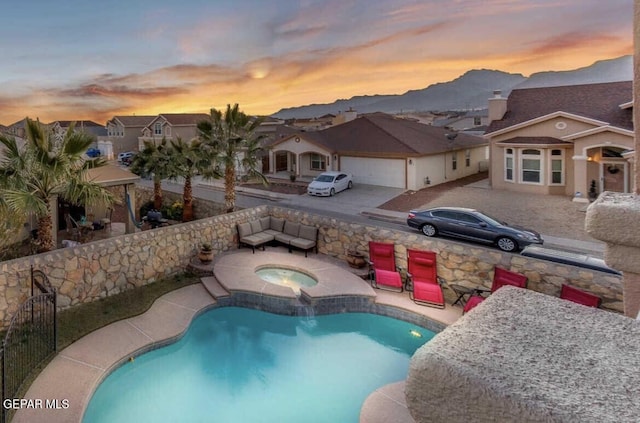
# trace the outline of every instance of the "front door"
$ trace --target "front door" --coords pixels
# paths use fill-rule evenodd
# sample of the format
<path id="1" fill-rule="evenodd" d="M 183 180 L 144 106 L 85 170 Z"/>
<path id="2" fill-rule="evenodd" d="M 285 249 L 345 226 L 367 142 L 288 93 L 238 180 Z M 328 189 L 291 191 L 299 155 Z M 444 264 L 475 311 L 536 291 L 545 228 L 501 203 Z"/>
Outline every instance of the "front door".
<path id="1" fill-rule="evenodd" d="M 288 171 L 288 163 L 287 156 L 288 156 L 287 152 L 277 152 L 275 155 L 275 167 L 276 167 L 275 171 L 277 172 L 284 171 Z"/>
<path id="2" fill-rule="evenodd" d="M 601 166 L 602 182 L 602 191 L 626 192 L 625 179 L 626 181 L 626 164 L 619 162 L 602 162 Z"/>

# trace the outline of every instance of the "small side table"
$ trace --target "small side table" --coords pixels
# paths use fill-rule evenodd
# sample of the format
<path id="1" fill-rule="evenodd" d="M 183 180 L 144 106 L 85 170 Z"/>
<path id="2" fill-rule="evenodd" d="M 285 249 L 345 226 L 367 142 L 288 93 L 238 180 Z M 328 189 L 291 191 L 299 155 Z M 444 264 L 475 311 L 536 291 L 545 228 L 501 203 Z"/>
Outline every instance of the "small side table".
<path id="1" fill-rule="evenodd" d="M 455 284 L 449 284 L 449 287 L 455 292 L 457 296 L 456 300 L 452 304 L 452 306 L 459 303 L 463 306 L 465 305 L 468 299 L 476 290 L 475 288 L 471 288 L 463 285 Z"/>

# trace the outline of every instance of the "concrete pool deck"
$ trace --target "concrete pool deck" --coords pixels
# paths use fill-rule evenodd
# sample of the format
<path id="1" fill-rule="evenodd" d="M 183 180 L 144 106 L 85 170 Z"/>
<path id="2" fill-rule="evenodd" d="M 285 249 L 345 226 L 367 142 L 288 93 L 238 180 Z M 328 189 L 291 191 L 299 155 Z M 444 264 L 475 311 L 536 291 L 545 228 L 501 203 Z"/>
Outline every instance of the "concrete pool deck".
<path id="1" fill-rule="evenodd" d="M 241 293 L 296 300 L 292 289 L 267 283 L 256 277 L 253 270 L 266 264 L 279 265 L 301 269 L 317 278 L 318 285 L 302 289 L 312 300 L 351 296 L 367 298 L 377 306 L 390 307 L 425 317 L 444 327 L 455 322 L 462 314 L 462 307 L 447 305 L 443 310 L 416 305 L 410 299 L 408 293 L 398 293 L 372 289 L 367 282 L 353 273 L 346 263 L 323 255 L 310 255 L 307 259 L 300 253 L 290 254 L 279 248 L 269 248 L 252 254 L 248 249 L 222 254 L 214 261 L 215 277 L 204 276 L 201 283 L 185 287 L 166 294 L 156 300 L 149 310 L 143 314 L 116 322 L 89 334 L 59 352 L 34 381 L 25 395 L 25 399 L 42 400 L 42 408 L 23 408 L 17 411 L 12 421 L 16 423 L 59 422 L 80 422 L 93 393 L 103 379 L 113 370 L 123 363 L 149 350 L 173 342 L 184 334 L 195 317 L 231 296 Z M 369 423 L 388 422 L 412 422 L 403 400 L 404 382 L 380 387 L 365 401 L 360 421 Z M 55 400 L 59 403 L 59 409 L 45 408 L 45 400 Z M 393 420 L 389 420 L 389 411 L 393 408 Z M 64 409 L 64 399 L 69 407 Z"/>

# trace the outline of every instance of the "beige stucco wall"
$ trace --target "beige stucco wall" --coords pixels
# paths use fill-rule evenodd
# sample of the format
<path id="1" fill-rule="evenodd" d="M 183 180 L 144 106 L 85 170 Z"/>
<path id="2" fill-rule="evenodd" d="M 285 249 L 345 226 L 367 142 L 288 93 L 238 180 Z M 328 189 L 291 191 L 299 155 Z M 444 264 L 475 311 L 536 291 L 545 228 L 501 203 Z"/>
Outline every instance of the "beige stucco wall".
<path id="1" fill-rule="evenodd" d="M 121 137 L 117 136 L 108 136 L 107 139 L 112 142 L 114 157 L 116 157 L 120 153 L 130 151 L 139 151 L 139 144 L 138 139 L 141 135 L 142 127 L 136 127 L 124 127 L 124 136 Z"/>
<path id="2" fill-rule="evenodd" d="M 544 185 L 516 183 L 520 173 L 519 157 L 515 157 L 516 171 L 516 182 L 504 181 L 504 158 L 505 146 L 497 146 L 495 143 L 517 137 L 552 137 L 560 139 L 566 136 L 598 127 L 594 124 L 564 117 L 556 117 L 545 121 L 532 124 L 506 133 L 491 137 L 491 183 L 494 188 L 539 194 L 573 195 L 577 192 L 587 196 L 590 180 L 600 181 L 600 173 L 598 159 L 594 162 L 586 162 L 588 150 L 595 147 L 608 146 L 626 148 L 633 148 L 633 140 L 631 136 L 610 131 L 603 132 L 566 141 L 574 143 L 568 148 L 563 148 L 565 152 L 564 162 L 565 176 L 564 185 L 549 185 L 550 171 L 550 163 L 548 154 L 544 154 L 545 180 Z M 514 149 L 528 148 L 545 149 L 554 149 L 559 147 L 513 145 Z M 560 130 L 555 126 L 560 122 L 566 124 L 566 128 Z"/>
<path id="3" fill-rule="evenodd" d="M 481 163 L 486 164 L 486 154 L 487 146 L 471 147 L 471 155 L 470 166 L 467 167 L 465 163 L 465 153 L 466 149 L 457 150 L 457 169 L 452 171 L 452 152 L 442 154 L 412 158 L 413 164 L 407 166 L 407 173 L 408 189 L 412 190 L 416 190 L 454 180 L 480 172 Z M 425 180 L 428 176 L 430 184 L 426 185 Z"/>

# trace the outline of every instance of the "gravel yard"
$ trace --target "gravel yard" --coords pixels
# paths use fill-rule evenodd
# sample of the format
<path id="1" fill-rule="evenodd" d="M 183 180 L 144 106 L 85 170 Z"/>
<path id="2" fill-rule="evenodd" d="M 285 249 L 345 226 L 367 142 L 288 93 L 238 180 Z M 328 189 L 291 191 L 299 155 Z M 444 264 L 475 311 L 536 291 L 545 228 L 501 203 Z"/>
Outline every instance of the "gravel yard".
<path id="1" fill-rule="evenodd" d="M 570 197 L 551 195 L 536 195 L 498 190 L 494 190 L 488 187 L 488 181 L 479 175 L 462 180 L 440 185 L 415 192 L 408 192 L 379 207 L 388 210 L 403 211 L 442 206 L 451 206 L 475 208 L 506 222 L 527 227 L 536 230 L 544 235 L 585 241 L 598 242 L 586 233 L 584 226 L 587 204 L 572 202 Z"/>

